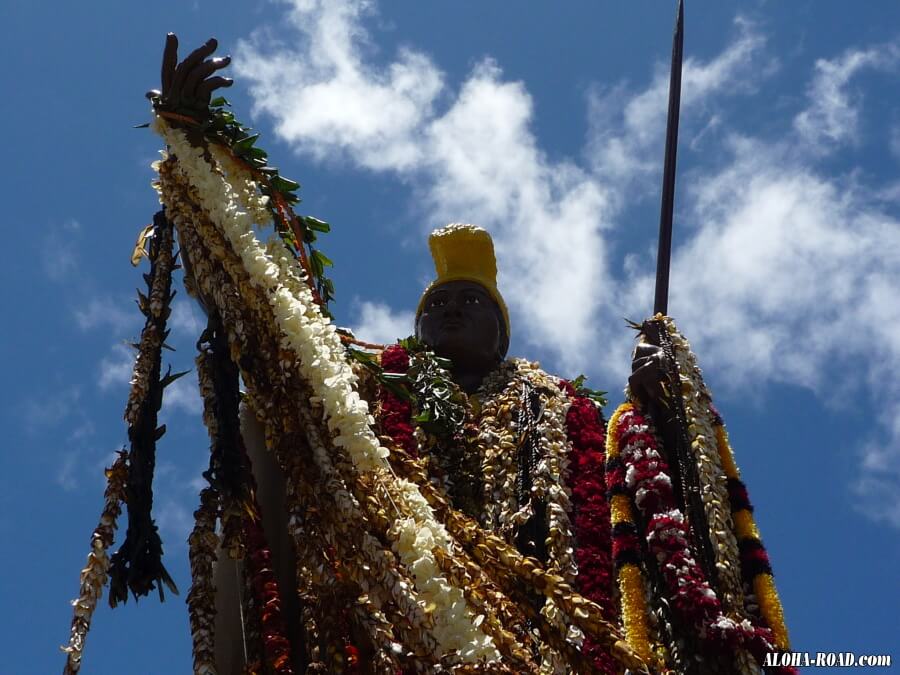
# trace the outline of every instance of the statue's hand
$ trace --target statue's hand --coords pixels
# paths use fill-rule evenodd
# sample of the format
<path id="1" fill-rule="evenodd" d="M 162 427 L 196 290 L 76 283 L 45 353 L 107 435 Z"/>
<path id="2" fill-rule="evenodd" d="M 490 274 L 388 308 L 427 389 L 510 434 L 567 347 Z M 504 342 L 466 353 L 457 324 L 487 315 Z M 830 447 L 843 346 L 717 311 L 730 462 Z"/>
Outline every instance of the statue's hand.
<path id="1" fill-rule="evenodd" d="M 665 386 L 668 382 L 668 364 L 662 348 L 643 340 L 636 347 L 633 354 L 632 367 L 632 373 L 629 379 L 629 387 L 633 396 L 644 406 L 656 406 L 660 404 L 665 405 L 667 396 L 667 391 Z"/>
<path id="2" fill-rule="evenodd" d="M 147 93 L 148 98 L 155 101 L 158 108 L 167 111 L 174 112 L 200 120 L 206 117 L 212 93 L 215 89 L 232 85 L 234 80 L 212 74 L 230 64 L 230 57 L 207 59 L 217 49 L 217 41 L 212 38 L 195 50 L 180 63 L 178 63 L 178 40 L 175 34 L 169 33 L 166 38 L 161 71 L 161 90 L 153 90 Z"/>

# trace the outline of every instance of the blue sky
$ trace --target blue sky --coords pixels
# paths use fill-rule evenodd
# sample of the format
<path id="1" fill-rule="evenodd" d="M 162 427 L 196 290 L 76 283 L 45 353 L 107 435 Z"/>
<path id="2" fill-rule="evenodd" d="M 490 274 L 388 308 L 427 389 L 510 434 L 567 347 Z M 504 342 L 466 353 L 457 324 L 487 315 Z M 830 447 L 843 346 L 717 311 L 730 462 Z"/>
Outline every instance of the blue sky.
<path id="1" fill-rule="evenodd" d="M 141 274 L 127 262 L 136 236 L 156 209 L 149 165 L 161 144 L 149 131 L 130 128 L 150 118 L 143 92 L 156 86 L 164 34 L 177 31 L 184 51 L 214 35 L 235 59 L 230 97 L 240 118 L 255 125 L 281 172 L 303 183 L 301 211 L 328 220 L 335 228 L 322 247 L 335 261 L 338 321 L 377 341 L 408 333 L 411 312 L 431 272 L 425 241 L 428 230 L 451 221 L 477 222 L 494 232 L 513 328 L 512 350 L 563 376 L 584 372 L 618 404 L 632 338 L 621 317 L 640 319 L 650 311 L 673 4 L 649 0 L 620 3 L 427 3 L 205 2 L 181 3 L 2 3 L 5 146 L 2 265 L 5 381 L 0 408 L 7 441 L 0 463 L 0 532 L 6 553 L 0 563 L 5 674 L 58 672 L 78 578 L 102 504 L 103 466 L 127 438 L 122 416 L 130 374 L 129 349 L 142 324 L 132 298 Z M 895 654 L 900 554 L 900 246 L 900 112 L 898 92 L 900 6 L 890 2 L 695 3 L 687 3 L 683 103 L 670 312 L 693 344 L 729 429 L 773 563 L 796 649 Z M 163 411 L 169 430 L 159 447 L 155 504 L 169 566 L 183 597 L 98 611 L 86 650 L 84 673 L 188 672 L 191 647 L 183 596 L 190 585 L 185 542 L 208 448 L 192 377 L 183 378 Z M 173 318 L 174 369 L 190 368 L 201 315 L 178 295 Z"/>

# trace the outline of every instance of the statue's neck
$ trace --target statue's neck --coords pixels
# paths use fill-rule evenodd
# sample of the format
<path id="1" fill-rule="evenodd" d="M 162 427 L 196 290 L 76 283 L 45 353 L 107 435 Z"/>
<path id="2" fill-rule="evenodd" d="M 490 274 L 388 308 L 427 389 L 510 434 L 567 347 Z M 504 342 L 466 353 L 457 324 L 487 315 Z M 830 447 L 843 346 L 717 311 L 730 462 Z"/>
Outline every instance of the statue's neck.
<path id="1" fill-rule="evenodd" d="M 470 395 L 476 392 L 480 387 L 484 379 L 490 371 L 467 371 L 465 372 L 455 371 L 452 374 L 455 382 L 465 393 Z"/>
<path id="2" fill-rule="evenodd" d="M 476 393 L 484 382 L 485 378 L 499 366 L 501 362 L 497 362 L 490 364 L 485 364 L 481 367 L 475 368 L 452 368 L 451 374 L 454 381 L 466 394 L 470 395 Z"/>

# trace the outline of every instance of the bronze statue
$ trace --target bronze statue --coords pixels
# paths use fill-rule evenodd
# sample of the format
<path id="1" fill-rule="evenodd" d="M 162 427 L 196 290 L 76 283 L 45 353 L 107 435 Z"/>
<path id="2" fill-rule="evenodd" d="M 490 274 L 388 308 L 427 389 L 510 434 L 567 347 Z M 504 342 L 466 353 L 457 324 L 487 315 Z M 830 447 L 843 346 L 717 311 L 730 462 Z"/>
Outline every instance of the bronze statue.
<path id="1" fill-rule="evenodd" d="M 414 336 L 388 346 L 368 345 L 330 325 L 322 258 L 310 245 L 328 223 L 292 214 L 297 184 L 277 176 L 250 135 L 211 95 L 233 81 L 215 74 L 231 60 L 210 58 L 218 45 L 213 38 L 178 63 L 176 36 L 167 35 L 160 90 L 148 92 L 168 148 L 156 185 L 167 211 L 154 221 L 180 243 L 186 286 L 203 306 L 210 323 L 198 342 L 198 369 L 206 423 L 212 440 L 210 467 L 191 539 L 192 588 L 188 597 L 196 673 L 278 672 L 600 672 L 756 673 L 766 652 L 790 648 L 768 562 L 724 429 L 686 340 L 662 312 L 641 325 L 626 398 L 607 424 L 601 412 L 605 399 L 576 380 L 557 378 L 524 359 L 507 358 L 511 333 L 509 313 L 499 288 L 492 239 L 484 229 L 456 223 L 432 232 L 429 242 L 437 276 L 421 295 Z M 149 438 L 148 474 L 137 476 L 125 466 L 127 452 L 109 473 L 108 510 L 112 514 L 137 479 L 147 497 L 138 516 L 149 528 L 154 438 Z M 83 575 L 85 613 L 76 611 L 66 673 L 75 673 L 102 575 L 102 560 L 96 557 Z M 118 599 L 145 593 L 160 583 L 140 570 L 161 568 L 161 546 L 155 545 L 149 560 L 124 561 L 113 574 Z M 151 295 L 138 303 L 155 320 L 152 361 L 158 364 L 168 310 L 150 274 Z M 273 220 L 280 239 L 261 245 L 249 219 L 258 224 Z M 667 175 L 671 203 L 675 139 L 668 134 Z M 150 386 L 156 406 L 171 375 Z M 149 396 L 135 384 L 128 406 Z M 107 515 L 97 541 L 111 543 Z"/>

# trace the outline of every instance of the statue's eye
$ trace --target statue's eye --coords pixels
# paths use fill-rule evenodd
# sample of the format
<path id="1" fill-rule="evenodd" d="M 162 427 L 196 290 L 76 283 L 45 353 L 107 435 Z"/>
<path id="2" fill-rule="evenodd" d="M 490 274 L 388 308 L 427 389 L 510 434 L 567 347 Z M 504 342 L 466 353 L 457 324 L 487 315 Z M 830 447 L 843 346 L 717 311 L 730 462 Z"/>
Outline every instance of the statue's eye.
<path id="1" fill-rule="evenodd" d="M 442 296 L 432 298 L 427 305 L 432 308 L 436 308 L 443 307 L 446 303 L 446 299 Z"/>
<path id="2" fill-rule="evenodd" d="M 465 297 L 465 304 L 479 304 L 480 302 L 480 298 L 476 295 L 469 295 Z"/>

